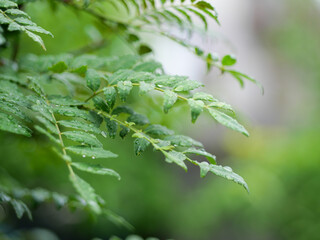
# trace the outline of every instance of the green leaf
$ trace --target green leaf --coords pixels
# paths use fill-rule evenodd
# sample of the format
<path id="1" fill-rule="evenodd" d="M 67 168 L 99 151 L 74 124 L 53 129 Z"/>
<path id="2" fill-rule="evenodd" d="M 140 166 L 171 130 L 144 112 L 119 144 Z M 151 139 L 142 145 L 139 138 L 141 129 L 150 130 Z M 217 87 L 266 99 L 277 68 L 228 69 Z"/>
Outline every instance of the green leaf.
<path id="1" fill-rule="evenodd" d="M 172 145 L 174 145 L 182 147 L 190 147 L 194 146 L 199 147 L 203 147 L 203 145 L 202 143 L 191 138 L 187 136 L 181 135 L 170 135 L 172 136 L 167 136 L 163 139 L 169 141 L 170 141 Z"/>
<path id="2" fill-rule="evenodd" d="M 188 103 L 190 107 L 191 111 L 192 123 L 195 123 L 198 117 L 201 113 L 203 111 L 204 105 L 203 101 L 200 100 L 188 99 Z"/>
<path id="3" fill-rule="evenodd" d="M 198 1 L 195 5 L 197 8 L 202 9 L 207 9 L 214 10 L 213 6 L 207 2 L 205 1 Z"/>
<path id="4" fill-rule="evenodd" d="M 51 104 L 63 106 L 80 106 L 85 104 L 85 102 L 83 102 L 73 99 L 69 96 L 53 95 L 49 95 L 48 98 Z"/>
<path id="5" fill-rule="evenodd" d="M 63 126 L 65 127 L 72 128 L 85 131 L 86 132 L 91 132 L 97 134 L 101 134 L 101 130 L 98 128 L 93 124 L 83 122 L 74 120 L 62 120 L 58 121 L 58 124 Z"/>
<path id="6" fill-rule="evenodd" d="M 27 26 L 34 26 L 37 25 L 30 20 L 30 19 L 23 17 L 16 17 L 14 20 L 16 23 Z"/>
<path id="7" fill-rule="evenodd" d="M 143 152 L 147 149 L 146 148 L 150 145 L 150 142 L 144 138 L 137 138 L 136 140 L 135 138 L 134 145 L 134 151 L 137 156 L 138 156 Z"/>
<path id="8" fill-rule="evenodd" d="M 52 33 L 46 30 L 41 27 L 33 25 L 28 25 L 30 26 L 25 26 L 26 29 L 31 31 L 33 32 L 42 33 L 47 35 L 51 35 L 49 36 L 54 37 Z"/>
<path id="9" fill-rule="evenodd" d="M 212 95 L 202 92 L 198 92 L 194 94 L 193 97 L 194 100 L 199 100 L 211 102 L 216 100 L 214 98 Z"/>
<path id="10" fill-rule="evenodd" d="M 28 14 L 23 11 L 22 11 L 18 9 L 8 9 L 4 12 L 7 14 L 14 16 L 23 16 L 29 18 L 30 18 Z"/>
<path id="11" fill-rule="evenodd" d="M 103 119 L 100 115 L 93 111 L 89 111 L 89 121 L 93 123 L 95 126 L 95 127 L 99 128 L 102 122 L 103 122 Z"/>
<path id="12" fill-rule="evenodd" d="M 189 11 L 193 13 L 201 19 L 204 25 L 206 31 L 208 28 L 208 26 L 206 18 L 203 14 L 192 8 L 188 8 Z"/>
<path id="13" fill-rule="evenodd" d="M 4 14 L 0 13 L 0 24 L 9 24 L 11 22 L 9 18 L 7 18 Z"/>
<path id="14" fill-rule="evenodd" d="M 52 108 L 54 113 L 69 117 L 76 117 L 81 118 L 88 121 L 92 120 L 92 116 L 91 118 L 87 111 L 83 110 L 81 110 L 75 107 L 61 106 L 56 106 Z"/>
<path id="15" fill-rule="evenodd" d="M 246 129 L 233 118 L 224 113 L 214 109 L 210 108 L 208 108 L 208 110 L 211 116 L 217 121 L 221 124 L 229 128 L 239 132 L 245 135 L 245 136 L 249 136 L 249 134 Z"/>
<path id="16" fill-rule="evenodd" d="M 97 96 L 96 96 L 92 99 L 94 103 L 94 107 L 95 105 L 96 109 L 101 110 L 107 112 L 111 111 L 110 110 L 109 106 L 106 103 L 101 97 Z"/>
<path id="17" fill-rule="evenodd" d="M 154 80 L 155 78 L 155 77 L 152 73 L 146 72 L 134 72 L 125 80 L 130 81 L 133 83 L 146 82 L 150 82 Z M 149 71 L 153 72 L 153 70 L 152 66 L 142 65 L 141 64 L 146 64 L 150 62 L 145 62 L 134 67 L 136 68 L 140 67 L 143 71 Z M 141 71 L 140 69 L 139 71 Z"/>
<path id="18" fill-rule="evenodd" d="M 20 200 L 12 199 L 10 202 L 12 206 L 15 211 L 16 215 L 20 220 L 24 214 L 25 213 L 26 213 L 29 219 L 30 219 L 31 221 L 32 217 L 31 213 L 28 207 Z"/>
<path id="19" fill-rule="evenodd" d="M 103 213 L 107 216 L 109 220 L 118 226 L 123 226 L 130 230 L 131 231 L 135 230 L 134 229 L 134 227 L 122 217 L 109 210 L 105 209 L 104 209 Z"/>
<path id="20" fill-rule="evenodd" d="M 163 154 L 164 154 L 166 158 L 165 160 L 170 163 L 175 163 L 187 171 L 187 167 L 184 162 L 184 161 L 186 158 L 186 157 L 183 153 L 175 151 L 165 152 L 164 150 Z"/>
<path id="21" fill-rule="evenodd" d="M 56 207 L 60 209 L 61 208 L 67 204 L 68 200 L 68 198 L 67 197 L 55 192 L 53 192 L 52 195 L 52 200 L 56 206 Z"/>
<path id="22" fill-rule="evenodd" d="M 149 124 L 149 119 L 144 115 L 136 113 L 132 114 L 132 115 L 128 117 L 127 122 L 132 122 L 136 124 L 137 125 L 143 126 L 144 125 Z"/>
<path id="23" fill-rule="evenodd" d="M 133 73 L 134 75 L 134 71 L 126 69 L 122 69 L 120 70 L 119 70 L 113 74 L 112 74 L 108 80 L 108 81 L 110 85 L 117 84 L 117 83 L 122 81 L 126 81 L 128 77 L 130 77 Z"/>
<path id="24" fill-rule="evenodd" d="M 142 95 L 143 95 L 149 92 L 155 88 L 155 87 L 154 83 L 147 83 L 143 81 L 141 82 L 140 83 L 139 90 L 139 94 Z"/>
<path id="25" fill-rule="evenodd" d="M 75 73 L 81 76 L 81 77 L 85 77 L 88 67 L 85 65 L 83 65 L 81 66 L 71 70 L 72 73 Z"/>
<path id="26" fill-rule="evenodd" d="M 28 122 L 31 122 L 31 120 L 19 107 L 18 109 L 19 103 L 17 103 L 13 104 L 14 101 L 12 100 L 9 102 L 0 100 L 0 110 L 7 112 L 20 118 Z"/>
<path id="27" fill-rule="evenodd" d="M 85 77 L 87 84 L 88 87 L 93 91 L 95 91 L 99 89 L 101 82 L 101 76 L 96 70 L 92 69 L 87 69 Z"/>
<path id="28" fill-rule="evenodd" d="M 177 101 L 178 95 L 175 93 L 169 90 L 166 90 L 164 93 L 164 97 L 163 108 L 165 113 L 167 113 L 169 109 L 173 107 L 174 103 Z"/>
<path id="29" fill-rule="evenodd" d="M 223 58 L 221 63 L 223 64 L 221 65 L 227 66 L 231 66 L 235 64 L 236 64 L 237 60 L 236 59 L 233 55 L 225 55 Z"/>
<path id="30" fill-rule="evenodd" d="M 115 158 L 119 156 L 107 150 L 102 149 L 104 148 L 99 148 L 84 146 L 70 146 L 65 148 L 67 149 L 67 150 L 74 153 L 82 156 L 82 157 L 101 158 Z"/>
<path id="31" fill-rule="evenodd" d="M 10 115 L 5 114 L 0 112 L 0 130 L 22 135 L 29 137 L 31 137 L 31 133 L 32 131 L 27 127 L 22 125 L 20 122 Z"/>
<path id="32" fill-rule="evenodd" d="M 178 83 L 178 85 L 174 90 L 178 92 L 187 91 L 193 90 L 203 86 L 204 85 L 196 81 L 190 80 L 185 80 L 185 81 Z"/>
<path id="33" fill-rule="evenodd" d="M 184 76 L 180 76 L 174 75 L 176 76 L 164 75 L 160 75 L 158 76 L 157 76 L 154 82 L 158 87 L 162 87 L 164 86 L 173 88 L 180 85 L 184 85 L 183 84 L 187 79 L 189 77 Z"/>
<path id="34" fill-rule="evenodd" d="M 224 71 L 230 73 L 233 77 L 237 79 L 242 87 L 244 86 L 244 79 L 248 80 L 256 84 L 260 89 L 262 94 L 264 94 L 264 88 L 258 81 L 251 77 L 247 75 L 237 71 L 233 70 L 226 70 Z"/>
<path id="35" fill-rule="evenodd" d="M 34 105 L 32 106 L 32 110 L 33 110 L 37 112 L 43 116 L 45 118 L 50 121 L 54 123 L 55 122 L 53 118 L 51 109 L 48 105 L 44 104 L 40 104 L 38 105 Z"/>
<path id="36" fill-rule="evenodd" d="M 77 131 L 68 131 L 62 133 L 65 137 L 73 141 L 78 142 L 82 144 L 85 144 L 96 147 L 101 147 L 103 146 L 101 142 L 93 135 L 89 133 Z"/>
<path id="37" fill-rule="evenodd" d="M 227 166 L 215 165 L 210 164 L 210 170 L 208 170 L 218 176 L 220 176 L 227 179 L 239 184 L 242 186 L 249 192 L 249 189 L 247 184 L 242 177 L 235 173 L 233 171 L 230 167 Z"/>
<path id="38" fill-rule="evenodd" d="M 117 85 L 119 96 L 122 101 L 126 101 L 127 97 L 129 94 L 132 88 L 132 83 L 129 81 L 122 81 L 117 83 L 119 84 Z"/>
<path id="39" fill-rule="evenodd" d="M 24 27 L 20 25 L 15 22 L 11 22 L 9 21 L 10 23 L 8 27 L 8 31 L 25 31 L 25 28 Z"/>
<path id="40" fill-rule="evenodd" d="M 149 46 L 142 44 L 144 45 L 140 45 L 138 51 L 139 55 L 142 55 L 152 52 L 152 50 Z"/>
<path id="41" fill-rule="evenodd" d="M 232 106 L 223 102 L 213 102 L 211 103 L 207 106 L 211 107 L 224 110 L 230 111 L 234 113 L 234 111 L 232 107 L 230 107 Z"/>
<path id="42" fill-rule="evenodd" d="M 117 92 L 116 91 L 115 87 L 107 87 L 103 89 L 103 90 L 105 97 L 105 98 L 110 109 L 112 109 L 113 108 L 116 101 Z"/>
<path id="43" fill-rule="evenodd" d="M 201 162 L 199 163 L 198 164 L 199 168 L 200 166 L 200 174 L 201 178 L 205 177 L 210 170 L 210 164 L 207 162 Z"/>
<path id="44" fill-rule="evenodd" d="M 50 198 L 50 192 L 44 189 L 38 188 L 31 191 L 31 196 L 36 202 L 41 203 L 49 200 Z"/>
<path id="45" fill-rule="evenodd" d="M 101 213 L 101 209 L 97 201 L 97 197 L 94 190 L 88 183 L 78 176 L 76 174 L 72 173 L 71 175 L 70 173 L 70 180 L 73 184 L 75 188 L 80 195 L 85 201 L 90 209 L 97 214 L 99 214 Z"/>
<path id="46" fill-rule="evenodd" d="M 42 39 L 39 35 L 33 33 L 27 30 L 25 30 L 25 33 L 36 42 L 39 43 L 41 47 L 45 50 L 46 50 L 46 48 Z"/>
<path id="47" fill-rule="evenodd" d="M 59 61 L 61 62 L 56 63 L 47 69 L 49 69 L 51 71 L 55 73 L 61 73 L 67 70 L 68 68 L 67 64 L 63 61 Z"/>
<path id="48" fill-rule="evenodd" d="M 174 133 L 175 132 L 169 129 L 164 126 L 156 124 L 151 124 L 153 125 L 150 125 L 146 128 L 144 132 L 151 135 L 156 136 L 160 136 L 173 135 Z"/>
<path id="49" fill-rule="evenodd" d="M 95 174 L 104 175 L 108 175 L 116 177 L 119 181 L 121 179 L 120 175 L 112 169 L 104 168 L 100 165 L 91 164 L 87 163 L 79 162 L 72 162 L 71 165 L 82 171 L 83 171 Z"/>
<path id="50" fill-rule="evenodd" d="M 156 139 L 157 143 L 154 146 L 155 150 L 160 150 L 169 151 L 174 149 L 174 146 L 172 146 L 170 141 L 163 140 L 159 139 Z"/>
<path id="51" fill-rule="evenodd" d="M 18 6 L 15 2 L 8 0 L 0 0 L 0 7 L 3 8 L 18 7 Z"/>
<path id="52" fill-rule="evenodd" d="M 43 124 L 51 133 L 55 134 L 59 134 L 58 130 L 54 124 L 52 122 L 45 118 L 41 116 L 36 116 L 37 120 Z"/>
<path id="53" fill-rule="evenodd" d="M 117 122 L 115 122 L 115 121 L 108 118 L 104 119 L 106 120 L 106 126 L 108 130 L 109 137 L 111 138 L 115 138 L 116 134 L 117 134 L 117 130 L 118 126 Z"/>
<path id="54" fill-rule="evenodd" d="M 46 136 L 52 141 L 59 145 L 61 144 L 59 140 L 51 134 L 45 129 L 37 125 L 35 125 L 34 128 L 40 133 L 45 135 Z"/>
<path id="55" fill-rule="evenodd" d="M 127 137 L 127 135 L 130 131 L 130 129 L 124 126 L 121 126 L 121 130 L 119 134 L 119 136 L 123 139 L 126 135 Z"/>
<path id="56" fill-rule="evenodd" d="M 130 106 L 123 105 L 122 106 L 118 106 L 112 111 L 112 115 L 118 115 L 122 113 L 129 114 L 131 115 L 135 113 L 132 108 L 128 107 Z"/>
<path id="57" fill-rule="evenodd" d="M 133 34 L 129 34 L 127 39 L 130 43 L 134 42 L 139 41 L 139 37 L 137 35 Z"/>
<path id="58" fill-rule="evenodd" d="M 212 155 L 212 154 L 207 152 L 203 149 L 190 148 L 186 150 L 182 153 L 189 154 L 194 154 L 203 156 L 207 158 L 209 162 L 213 163 L 211 164 L 216 164 L 216 156 Z"/>

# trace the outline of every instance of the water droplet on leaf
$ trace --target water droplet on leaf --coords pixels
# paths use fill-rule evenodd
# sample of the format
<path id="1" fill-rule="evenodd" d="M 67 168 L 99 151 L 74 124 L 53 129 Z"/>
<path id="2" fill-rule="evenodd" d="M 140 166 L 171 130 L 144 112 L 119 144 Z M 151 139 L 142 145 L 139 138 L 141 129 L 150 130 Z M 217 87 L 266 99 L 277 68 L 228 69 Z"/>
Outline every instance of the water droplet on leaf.
<path id="1" fill-rule="evenodd" d="M 225 166 L 224 169 L 230 172 L 232 172 L 232 168 L 228 166 Z"/>
<path id="2" fill-rule="evenodd" d="M 106 138 L 107 136 L 106 132 L 102 131 L 101 134 L 102 136 Z"/>

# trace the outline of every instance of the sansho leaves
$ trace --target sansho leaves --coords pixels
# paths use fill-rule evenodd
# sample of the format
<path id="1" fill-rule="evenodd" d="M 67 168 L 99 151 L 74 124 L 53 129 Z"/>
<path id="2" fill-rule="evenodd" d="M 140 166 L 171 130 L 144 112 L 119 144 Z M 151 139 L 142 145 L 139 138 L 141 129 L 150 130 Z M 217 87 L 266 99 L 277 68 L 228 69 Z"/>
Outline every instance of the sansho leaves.
<path id="1" fill-rule="evenodd" d="M 209 171 L 215 174 L 216 175 L 235 182 L 241 185 L 249 192 L 249 189 L 247 184 L 242 177 L 235 173 L 233 171 L 230 167 L 226 166 L 217 165 L 209 164 L 206 162 L 202 162 L 198 164 L 201 170 L 201 176 L 204 177 Z"/>
<path id="2" fill-rule="evenodd" d="M 84 180 L 74 173 L 73 173 L 71 174 L 70 175 L 70 180 L 73 184 L 75 188 L 77 191 L 86 202 L 89 208 L 94 212 L 98 214 L 102 213 L 101 212 L 101 208 L 98 203 L 97 196 L 95 193 L 94 189 Z"/>
<path id="3" fill-rule="evenodd" d="M 194 17 L 199 18 L 207 29 L 209 18 L 218 23 L 217 14 L 211 3 L 205 0 L 186 1 L 182 0 L 168 1 L 139 0 L 127 2 L 121 0 L 119 4 L 115 1 L 110 4 L 116 5 L 115 11 L 121 11 L 123 6 L 128 13 L 128 17 L 119 23 L 117 19 L 109 19 L 102 6 L 99 10 L 97 21 L 103 20 L 103 24 L 126 40 L 135 54 L 119 56 L 107 56 L 103 54 L 91 54 L 99 51 L 100 45 L 94 42 L 74 53 L 66 53 L 55 55 L 24 55 L 22 51 L 16 57 L 13 50 L 12 58 L 2 57 L 0 72 L 0 130 L 31 137 L 32 130 L 49 138 L 55 152 L 68 166 L 71 181 L 80 196 L 75 197 L 94 213 L 106 215 L 117 222 L 126 222 L 105 208 L 103 202 L 90 184 L 76 174 L 80 171 L 101 175 L 108 175 L 120 179 L 119 174 L 113 170 L 94 163 L 96 158 L 116 158 L 116 154 L 103 148 L 103 144 L 100 140 L 110 141 L 118 135 L 122 138 L 132 134 L 134 154 L 140 155 L 150 147 L 164 155 L 167 162 L 174 163 L 187 171 L 187 163 L 199 166 L 202 178 L 209 172 L 233 181 L 243 186 L 248 190 L 248 186 L 243 179 L 229 168 L 216 165 L 216 157 L 206 151 L 201 143 L 189 137 L 177 134 L 163 125 L 158 124 L 166 121 L 148 121 L 158 119 L 157 115 L 162 113 L 150 114 L 156 110 L 150 100 L 158 105 L 158 95 L 162 97 L 162 108 L 165 113 L 178 104 L 187 104 L 191 111 L 191 119 L 194 124 L 203 110 L 207 111 L 220 124 L 248 136 L 248 132 L 234 117 L 234 112 L 231 106 L 214 98 L 211 94 L 194 91 L 204 85 L 200 82 L 192 80 L 185 76 L 171 75 L 166 74 L 160 63 L 152 59 L 152 50 L 143 40 L 138 31 L 143 30 L 145 27 L 182 45 L 206 61 L 208 68 L 217 67 L 223 73 L 229 73 L 243 85 L 245 79 L 257 83 L 256 80 L 243 73 L 230 69 L 238 62 L 233 55 L 225 55 L 221 60 L 216 53 L 207 53 L 199 47 L 195 46 L 168 33 L 160 25 L 166 24 L 178 26 L 180 30 L 192 33 Z M 0 0 L 0 49 L 8 48 L 9 52 L 13 49 L 15 38 L 21 31 L 46 49 L 40 34 L 52 35 L 49 31 L 37 25 L 20 5 L 29 1 Z M 64 4 L 74 6 L 81 11 L 90 11 L 94 17 L 97 9 L 93 1 L 64 1 Z M 32 197 L 37 203 L 55 197 L 62 207 L 66 199 L 41 190 L 32 191 Z M 9 197 L 18 217 L 29 214 L 27 206 L 20 200 Z M 73 153 L 89 159 L 83 159 L 91 162 L 74 162 Z M 98 34 L 91 39 L 104 41 L 104 34 L 99 33 L 100 29 L 96 29 Z M 198 155 L 206 161 L 200 162 L 190 159 Z M 137 106 L 137 98 L 143 99 L 143 104 Z M 136 108 L 140 108 L 145 115 L 136 112 Z M 138 87 L 139 95 L 132 89 Z"/>
<path id="4" fill-rule="evenodd" d="M 86 144 L 91 146 L 98 147 L 102 147 L 102 143 L 92 134 L 84 132 L 78 131 L 69 131 L 61 133 L 65 136 L 65 137 L 73 141 L 79 142 L 80 143 L 84 145 Z"/>
<path id="5" fill-rule="evenodd" d="M 71 165 L 82 171 L 83 171 L 95 174 L 102 175 L 108 175 L 116 177 L 119 181 L 120 179 L 120 175 L 116 172 L 114 170 L 105 168 L 100 165 L 95 164 L 91 164 L 80 162 L 72 162 Z"/>
<path id="6" fill-rule="evenodd" d="M 249 134 L 246 129 L 233 118 L 224 113 L 214 109 L 209 108 L 208 110 L 211 116 L 216 120 L 223 125 L 224 125 L 229 128 L 239 132 L 245 135 L 245 136 L 249 136 Z"/>
<path id="7" fill-rule="evenodd" d="M 82 156 L 82 157 L 101 158 L 114 158 L 118 157 L 118 155 L 111 152 L 102 148 L 91 147 L 85 146 L 70 146 L 65 148 L 67 149 L 67 150 L 76 154 L 78 154 Z"/>

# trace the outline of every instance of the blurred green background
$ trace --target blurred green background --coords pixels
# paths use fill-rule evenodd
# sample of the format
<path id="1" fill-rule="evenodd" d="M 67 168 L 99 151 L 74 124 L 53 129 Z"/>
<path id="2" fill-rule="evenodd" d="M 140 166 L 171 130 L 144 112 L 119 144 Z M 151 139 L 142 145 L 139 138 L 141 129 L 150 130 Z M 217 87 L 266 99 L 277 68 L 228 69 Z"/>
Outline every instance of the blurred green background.
<path id="1" fill-rule="evenodd" d="M 177 108 L 164 117 L 158 113 L 160 99 L 136 99 L 137 111 L 149 115 L 151 120 L 172 127 L 178 133 L 188 134 L 204 143 L 208 151 L 216 154 L 220 164 L 229 165 L 246 180 L 250 188 L 250 195 L 237 185 L 214 176 L 200 179 L 198 171 L 191 166 L 188 173 L 163 161 L 161 154 L 148 151 L 141 157 L 134 157 L 132 139 L 105 140 L 105 146 L 121 156 L 117 159 L 104 160 L 103 165 L 114 169 L 123 176 L 120 182 L 111 178 L 79 174 L 89 181 L 106 201 L 108 207 L 123 216 L 136 227 L 134 233 L 144 237 L 153 236 L 163 239 L 204 240 L 219 239 L 248 240 L 311 240 L 320 238 L 320 128 L 319 123 L 320 111 L 320 5 L 318 1 L 304 0 L 261 1 L 251 0 L 216 0 L 222 28 L 212 28 L 213 41 L 198 41 L 210 50 L 222 45 L 222 51 L 234 51 L 239 57 L 239 69 L 255 76 L 265 87 L 265 95 L 261 96 L 257 88 L 248 84 L 243 90 L 234 81 L 215 72 L 205 75 L 205 64 L 189 55 L 181 56 L 179 47 L 164 40 L 148 36 L 144 36 L 155 49 L 154 57 L 160 60 L 168 73 L 189 75 L 204 82 L 212 93 L 234 105 L 240 116 L 241 121 L 249 129 L 251 136 L 247 138 L 218 126 L 203 115 L 195 125 L 191 125 L 188 111 L 183 107 Z M 17 180 L 29 187 L 42 187 L 68 194 L 74 194 L 64 163 L 54 155 L 44 137 L 38 136 L 27 142 L 23 138 L 1 133 L 1 144 L 0 148 L 1 164 Z M 50 203 L 36 207 L 33 223 L 26 219 L 18 222 L 12 213 L 0 208 L 0 230 L 13 233 L 19 230 L 46 229 L 53 233 L 50 239 L 90 239 L 96 236 L 106 240 L 113 235 L 124 237 L 132 233 L 103 219 L 95 219 L 81 212 L 70 213 L 67 209 L 57 210 Z M 58 8 L 53 12 L 47 3 L 29 4 L 27 9 L 35 22 L 54 33 L 55 38 L 44 37 L 49 54 L 75 50 L 89 43 L 95 34 L 93 19 L 85 15 L 78 14 L 63 7 Z M 116 35 L 100 29 L 107 42 L 106 49 L 98 54 L 121 55 L 130 51 Z M 25 38 L 20 54 L 29 53 L 44 54 L 37 45 Z M 30 234 L 29 239 L 43 239 L 30 236 L 42 234 L 39 230 Z M 155 101 L 147 108 L 145 101 Z M 222 39 L 227 39 L 233 44 L 227 44 Z"/>

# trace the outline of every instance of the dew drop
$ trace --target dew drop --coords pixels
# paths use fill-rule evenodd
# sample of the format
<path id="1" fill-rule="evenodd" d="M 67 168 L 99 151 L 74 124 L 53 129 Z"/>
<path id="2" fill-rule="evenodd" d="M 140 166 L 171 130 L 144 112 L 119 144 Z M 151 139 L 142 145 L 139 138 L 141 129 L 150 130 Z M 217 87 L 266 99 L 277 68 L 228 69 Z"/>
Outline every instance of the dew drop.
<path id="1" fill-rule="evenodd" d="M 229 172 L 232 172 L 232 168 L 228 166 L 226 166 L 223 168 Z"/>
<path id="2" fill-rule="evenodd" d="M 101 134 L 102 136 L 106 138 L 107 137 L 106 132 L 102 131 Z"/>

